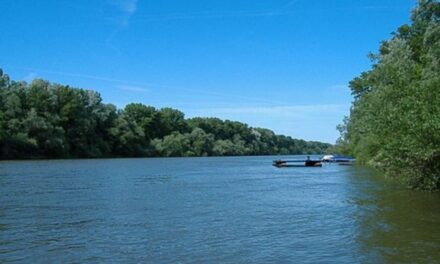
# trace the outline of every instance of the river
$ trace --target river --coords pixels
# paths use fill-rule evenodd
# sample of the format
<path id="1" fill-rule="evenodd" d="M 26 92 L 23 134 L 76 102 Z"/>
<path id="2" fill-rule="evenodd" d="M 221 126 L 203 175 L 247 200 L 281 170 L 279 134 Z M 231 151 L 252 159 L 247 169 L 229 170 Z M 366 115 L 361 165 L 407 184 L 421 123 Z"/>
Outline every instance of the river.
<path id="1" fill-rule="evenodd" d="M 0 161 L 0 263 L 94 263 L 98 262 L 143 263 L 388 263 L 440 263 L 440 195 L 406 190 L 369 169 L 349 166 L 325 165 L 321 168 L 276 168 L 271 166 L 272 160 L 280 157 L 224 157 L 190 158 L 62 160 L 20 161 Z"/>

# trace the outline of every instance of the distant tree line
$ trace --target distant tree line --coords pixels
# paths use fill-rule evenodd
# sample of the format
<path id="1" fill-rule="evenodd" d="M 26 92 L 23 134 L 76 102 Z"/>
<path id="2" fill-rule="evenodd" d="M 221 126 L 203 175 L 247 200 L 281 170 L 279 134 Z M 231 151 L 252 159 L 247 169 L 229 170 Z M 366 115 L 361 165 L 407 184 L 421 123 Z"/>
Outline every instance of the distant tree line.
<path id="1" fill-rule="evenodd" d="M 341 152 L 355 155 L 359 161 L 373 165 L 382 170 L 388 175 L 400 179 L 413 188 L 429 190 L 440 190 L 440 2 L 433 0 L 420 0 L 418 6 L 412 12 L 412 24 L 399 27 L 390 40 L 383 41 L 380 47 L 379 53 L 370 55 L 374 65 L 371 70 L 364 72 L 350 82 L 350 87 L 355 99 L 352 106 L 350 116 L 345 119 L 343 124 L 339 126 L 341 137 L 336 147 Z"/>
<path id="2" fill-rule="evenodd" d="M 104 104 L 99 93 L 88 90 L 73 88 L 39 79 L 35 79 L 31 83 L 12 81 L 0 69 L 0 159 L 47 158 L 93 158 L 97 157 L 192 156 L 253 155 L 284 154 L 299 154 L 322 153 L 332 145 L 318 142 L 309 142 L 275 134 L 271 130 L 260 128 L 253 128 L 243 123 L 215 118 L 196 118 L 186 119 L 181 111 L 170 108 L 158 109 L 138 103 L 129 104 L 121 111 L 111 104 Z"/>

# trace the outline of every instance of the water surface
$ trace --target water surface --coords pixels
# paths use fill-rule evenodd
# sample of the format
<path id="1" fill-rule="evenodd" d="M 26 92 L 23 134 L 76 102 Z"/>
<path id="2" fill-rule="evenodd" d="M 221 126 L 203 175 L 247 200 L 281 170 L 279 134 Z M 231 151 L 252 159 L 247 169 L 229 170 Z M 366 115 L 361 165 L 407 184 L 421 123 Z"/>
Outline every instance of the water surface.
<path id="1" fill-rule="evenodd" d="M 197 263 L 270 263 L 427 263 L 440 262 L 440 195 L 408 191 L 386 181 L 364 168 L 331 165 L 320 168 L 274 168 L 270 162 L 277 157 L 228 157 L 221 158 L 108 159 L 86 160 L 17 161 L 0 162 L 0 262 L 35 263 L 57 262 L 62 263 L 104 262 Z"/>

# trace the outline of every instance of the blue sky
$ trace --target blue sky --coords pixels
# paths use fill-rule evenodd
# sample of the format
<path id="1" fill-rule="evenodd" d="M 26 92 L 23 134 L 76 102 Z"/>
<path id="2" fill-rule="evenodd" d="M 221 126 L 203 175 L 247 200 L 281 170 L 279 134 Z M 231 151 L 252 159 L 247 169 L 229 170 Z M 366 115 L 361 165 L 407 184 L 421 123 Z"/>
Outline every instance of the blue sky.
<path id="1" fill-rule="evenodd" d="M 269 128 L 278 133 L 298 138 L 334 143 L 338 136 L 336 127 L 348 113 L 352 99 L 346 83 L 371 66 L 366 54 L 377 51 L 380 41 L 388 39 L 398 26 L 409 22 L 410 11 L 416 4 L 415 0 L 226 0 L 148 0 L 61 1 L 57 0 L 2 0 L 0 47 L 0 67 L 15 80 L 28 80 L 43 78 L 54 82 L 100 91 L 104 102 L 112 103 L 121 108 L 129 102 L 139 102 L 157 107 L 172 107 L 183 111 L 187 117 L 202 116 L 242 121 L 252 126 Z"/>

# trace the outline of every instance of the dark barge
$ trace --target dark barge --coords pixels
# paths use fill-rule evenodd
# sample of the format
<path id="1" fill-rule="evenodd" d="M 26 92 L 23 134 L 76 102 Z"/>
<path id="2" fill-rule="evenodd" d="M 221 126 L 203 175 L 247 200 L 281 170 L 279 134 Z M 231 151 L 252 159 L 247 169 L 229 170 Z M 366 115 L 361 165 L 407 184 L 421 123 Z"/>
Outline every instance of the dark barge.
<path id="1" fill-rule="evenodd" d="M 321 160 L 313 160 L 307 159 L 305 160 L 274 160 L 272 165 L 279 168 L 288 167 L 322 167 L 322 165 Z"/>

